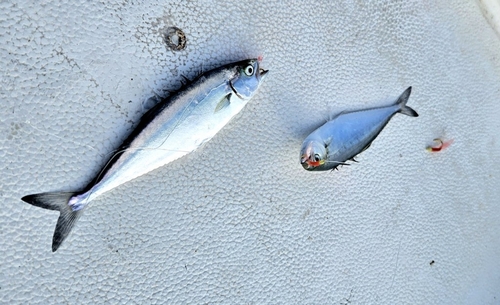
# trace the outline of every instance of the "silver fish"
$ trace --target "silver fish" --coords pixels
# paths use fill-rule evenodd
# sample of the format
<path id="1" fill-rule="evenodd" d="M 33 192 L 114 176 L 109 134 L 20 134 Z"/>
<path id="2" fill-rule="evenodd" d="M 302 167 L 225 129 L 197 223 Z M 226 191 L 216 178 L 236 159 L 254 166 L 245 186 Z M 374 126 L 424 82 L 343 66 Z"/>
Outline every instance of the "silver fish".
<path id="1" fill-rule="evenodd" d="M 311 171 L 333 170 L 340 165 L 349 165 L 346 161 L 355 161 L 354 157 L 363 151 L 367 149 L 393 116 L 397 113 L 401 113 L 413 117 L 418 117 L 418 113 L 406 105 L 411 92 L 411 87 L 408 87 L 401 95 L 394 104 L 389 106 L 342 113 L 326 123 L 311 133 L 303 142 L 300 154 L 300 161 L 304 169 Z"/>
<path id="2" fill-rule="evenodd" d="M 250 59 L 226 65 L 203 74 L 169 98 L 163 100 L 143 115 L 137 127 L 123 143 L 92 182 L 80 192 L 54 192 L 34 194 L 23 197 L 23 201 L 42 208 L 61 211 L 53 236 L 52 251 L 56 251 L 68 235 L 86 206 L 92 201 L 103 194 L 131 180 L 167 164 L 195 150 L 211 139 L 218 132 L 237 114 L 241 111 L 256 92 L 268 71 L 259 67 L 261 59 Z"/>

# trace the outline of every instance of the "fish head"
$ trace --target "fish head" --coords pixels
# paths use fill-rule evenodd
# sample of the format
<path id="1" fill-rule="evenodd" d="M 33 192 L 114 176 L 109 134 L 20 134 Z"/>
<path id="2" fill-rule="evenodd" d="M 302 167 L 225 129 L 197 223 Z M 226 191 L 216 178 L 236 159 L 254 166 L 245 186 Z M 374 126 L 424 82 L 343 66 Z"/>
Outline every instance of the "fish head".
<path id="1" fill-rule="evenodd" d="M 265 77 L 268 71 L 260 67 L 260 63 L 259 59 L 250 59 L 235 63 L 235 74 L 229 81 L 232 90 L 239 98 L 243 100 L 247 100 L 251 99 L 256 92 L 260 85 L 262 81 Z"/>
<path id="2" fill-rule="evenodd" d="M 327 153 L 326 148 L 324 144 L 314 140 L 312 141 L 306 141 L 303 145 L 301 150 L 301 154 L 300 161 L 305 170 L 313 170 L 325 164 Z"/>

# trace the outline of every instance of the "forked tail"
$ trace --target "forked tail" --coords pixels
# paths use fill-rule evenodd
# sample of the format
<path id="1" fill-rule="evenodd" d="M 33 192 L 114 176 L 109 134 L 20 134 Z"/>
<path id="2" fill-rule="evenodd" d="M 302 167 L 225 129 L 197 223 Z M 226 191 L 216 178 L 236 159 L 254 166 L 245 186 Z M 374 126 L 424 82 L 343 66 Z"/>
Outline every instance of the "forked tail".
<path id="1" fill-rule="evenodd" d="M 398 99 L 395 104 L 400 106 L 399 112 L 406 115 L 413 117 L 417 117 L 419 116 L 417 112 L 408 106 L 406 104 L 410 96 L 412 87 L 410 86 L 402 93 Z"/>
<path id="2" fill-rule="evenodd" d="M 54 233 L 52 245 L 52 250 L 54 253 L 69 234 L 79 217 L 83 211 L 83 208 L 74 212 L 72 208 L 68 203 L 69 199 L 76 193 L 66 192 L 51 192 L 47 193 L 43 193 L 28 195 L 23 197 L 22 200 L 32 205 L 46 209 L 59 211 L 60 213 Z"/>

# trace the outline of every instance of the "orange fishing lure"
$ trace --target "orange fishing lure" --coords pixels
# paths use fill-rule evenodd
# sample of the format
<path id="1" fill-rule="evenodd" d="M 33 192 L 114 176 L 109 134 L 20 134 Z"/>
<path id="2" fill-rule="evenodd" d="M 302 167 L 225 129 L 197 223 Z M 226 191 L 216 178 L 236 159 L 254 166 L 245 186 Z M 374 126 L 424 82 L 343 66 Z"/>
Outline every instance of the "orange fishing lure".
<path id="1" fill-rule="evenodd" d="M 433 145 L 427 146 L 426 149 L 427 151 L 432 152 L 438 152 L 448 147 L 453 143 L 453 139 L 447 140 L 449 141 L 444 141 L 438 138 L 437 138 L 433 140 Z"/>

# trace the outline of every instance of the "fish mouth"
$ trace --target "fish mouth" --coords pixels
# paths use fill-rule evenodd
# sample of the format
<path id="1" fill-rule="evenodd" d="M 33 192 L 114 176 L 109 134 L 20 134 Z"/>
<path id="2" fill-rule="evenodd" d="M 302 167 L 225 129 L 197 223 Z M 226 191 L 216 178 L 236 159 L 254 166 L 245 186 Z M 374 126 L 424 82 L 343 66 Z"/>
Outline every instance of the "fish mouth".
<path id="1" fill-rule="evenodd" d="M 325 160 L 313 161 L 310 158 L 304 157 L 302 158 L 301 159 L 301 164 L 304 168 L 308 170 L 313 169 L 322 165 L 325 163 Z"/>
<path id="2" fill-rule="evenodd" d="M 266 70 L 262 68 L 259 68 L 259 73 L 261 77 L 265 76 L 268 72 L 270 70 Z"/>
<path id="3" fill-rule="evenodd" d="M 314 161 L 309 158 L 305 157 L 303 157 L 300 159 L 300 163 L 302 166 L 303 167 L 308 170 L 311 170 L 315 168 L 324 164 L 325 164 L 325 160 Z"/>
<path id="4" fill-rule="evenodd" d="M 310 166 L 308 165 L 307 160 L 301 159 L 301 162 L 300 162 L 302 166 L 305 170 L 310 170 Z"/>

